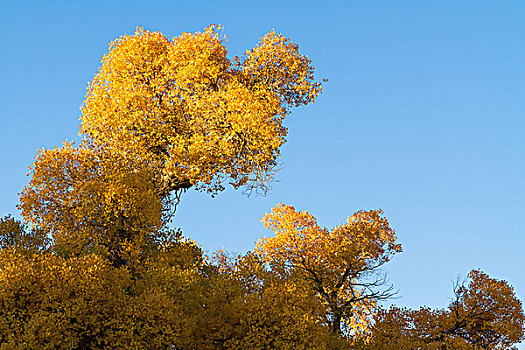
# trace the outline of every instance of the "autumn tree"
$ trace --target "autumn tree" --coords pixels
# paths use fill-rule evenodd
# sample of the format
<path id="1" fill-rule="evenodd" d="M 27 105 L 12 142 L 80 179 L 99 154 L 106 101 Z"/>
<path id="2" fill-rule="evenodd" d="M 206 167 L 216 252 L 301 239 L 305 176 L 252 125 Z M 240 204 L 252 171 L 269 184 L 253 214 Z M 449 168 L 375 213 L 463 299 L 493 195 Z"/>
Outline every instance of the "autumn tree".
<path id="1" fill-rule="evenodd" d="M 236 188 L 241 186 L 264 187 L 271 178 L 279 157 L 279 148 L 284 143 L 287 130 L 282 123 L 292 107 L 312 103 L 321 90 L 320 84 L 314 81 L 313 70 L 309 58 L 298 53 L 298 46 L 273 31 L 263 37 L 257 46 L 243 56 L 228 60 L 225 38 L 219 34 L 220 26 L 210 26 L 201 33 L 185 33 L 171 40 L 160 32 L 151 32 L 138 28 L 134 35 L 122 37 L 110 44 L 110 52 L 104 56 L 100 70 L 88 87 L 81 117 L 81 133 L 90 142 L 147 163 L 155 172 L 158 189 L 162 195 L 193 186 L 215 193 L 223 189 L 223 183 L 226 179 Z"/>
<path id="2" fill-rule="evenodd" d="M 373 328 L 373 336 L 370 345 L 370 349 L 472 349 L 508 349 L 514 344 L 523 340 L 525 317 L 521 301 L 517 298 L 512 287 L 505 281 L 492 278 L 480 270 L 472 270 L 468 276 L 468 283 L 457 283 L 454 289 L 454 298 L 447 309 L 432 309 L 424 306 L 418 310 L 413 310 L 393 307 L 380 313 Z"/>
<path id="3" fill-rule="evenodd" d="M 320 333 L 325 334 L 324 328 L 305 316 L 310 309 L 299 308 L 303 299 L 287 304 L 290 299 L 266 277 L 260 277 L 257 284 L 265 280 L 264 293 L 253 294 L 250 285 L 225 265 L 206 260 L 198 246 L 166 227 L 183 191 L 191 187 L 217 194 L 229 182 L 234 188 L 245 187 L 249 190 L 265 189 L 273 176 L 287 132 L 282 122 L 294 107 L 313 102 L 322 89 L 314 79 L 310 60 L 299 52 L 297 46 L 281 35 L 271 32 L 242 57 L 228 58 L 224 36 L 219 35 L 219 27 L 211 26 L 201 33 L 186 33 L 171 39 L 161 33 L 137 29 L 134 35 L 124 36 L 112 43 L 99 71 L 89 86 L 81 117 L 81 144 L 66 143 L 61 147 L 39 151 L 30 172 L 31 180 L 21 195 L 20 208 L 25 219 L 39 232 L 51 233 L 53 239 L 49 251 L 20 251 L 25 230 L 12 230 L 10 220 L 6 225 L 6 244 L 0 251 L 0 346 L 8 348 L 129 349 L 236 349 L 240 346 L 255 349 L 276 344 L 292 349 L 299 345 L 297 337 L 304 336 L 303 349 Z M 268 307 L 277 302 L 288 310 L 289 317 L 282 323 L 280 313 Z"/>
<path id="4" fill-rule="evenodd" d="M 401 251 L 401 247 L 396 241 L 395 233 L 380 210 L 358 211 L 348 218 L 346 223 L 330 230 L 319 226 L 313 216 L 306 211 L 298 212 L 291 206 L 280 204 L 261 219 L 265 226 L 275 232 L 275 236 L 257 242 L 257 251 L 272 268 L 282 274 L 291 274 L 306 282 L 315 293 L 325 308 L 326 320 L 333 334 L 359 335 L 367 330 L 372 316 L 378 302 L 392 296 L 392 287 L 384 287 L 386 281 L 380 271 L 380 267 L 391 259 L 394 254 Z"/>
<path id="5" fill-rule="evenodd" d="M 342 344 L 349 345 L 345 340 L 337 336 L 333 336 L 324 321 L 324 307 L 316 299 L 315 292 L 304 283 L 266 268 L 265 264 L 260 255 L 250 252 L 243 256 L 239 256 L 233 259 L 222 253 L 218 254 L 215 264 L 224 276 L 227 276 L 229 288 L 221 288 L 230 292 L 221 304 L 221 310 L 225 307 L 233 311 L 219 327 L 223 330 L 229 326 L 232 330 L 232 335 L 226 343 L 228 349 L 237 349 L 256 350 L 260 349 L 307 350 L 313 349 L 322 350 L 332 350 L 338 348 L 343 348 Z M 234 288 L 237 292 L 231 293 Z"/>
<path id="6" fill-rule="evenodd" d="M 321 90 L 320 83 L 314 81 L 310 59 L 298 52 L 298 46 L 273 31 L 263 37 L 259 43 L 242 57 L 228 58 L 225 37 L 219 36 L 219 26 L 211 26 L 201 33 L 185 33 L 172 39 L 159 32 L 150 32 L 139 27 L 134 35 L 123 36 L 111 43 L 109 52 L 103 57 L 101 68 L 89 85 L 81 116 L 81 134 L 84 140 L 79 147 L 66 142 L 63 147 L 39 151 L 31 170 L 32 179 L 21 195 L 20 208 L 25 219 L 33 225 L 52 233 L 59 249 L 66 254 L 79 254 L 96 251 L 108 257 L 115 266 L 127 264 L 126 254 L 140 255 L 141 245 L 167 223 L 180 198 L 181 191 L 193 186 L 214 194 L 223 189 L 226 179 L 236 188 L 246 186 L 251 189 L 264 188 L 271 181 L 287 131 L 282 123 L 292 107 L 312 103 Z"/>

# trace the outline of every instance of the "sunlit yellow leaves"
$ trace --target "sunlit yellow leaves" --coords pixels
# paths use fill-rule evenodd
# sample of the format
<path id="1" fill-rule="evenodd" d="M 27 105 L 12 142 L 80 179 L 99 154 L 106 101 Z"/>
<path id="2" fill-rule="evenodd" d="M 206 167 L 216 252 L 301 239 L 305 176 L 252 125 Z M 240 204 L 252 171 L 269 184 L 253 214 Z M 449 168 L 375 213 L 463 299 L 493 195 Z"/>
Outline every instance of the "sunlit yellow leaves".
<path id="1" fill-rule="evenodd" d="M 395 233 L 390 227 L 386 218 L 382 217 L 382 211 L 360 211 L 348 218 L 347 223 L 330 230 L 318 226 L 314 217 L 307 212 L 296 212 L 293 207 L 281 204 L 275 207 L 270 214 L 265 215 L 262 221 L 266 227 L 276 232 L 276 236 L 261 240 L 258 245 L 262 252 L 273 262 L 279 261 L 297 264 L 304 262 L 317 268 L 340 272 L 350 265 L 356 271 L 364 270 L 376 263 L 381 264 L 390 260 L 391 255 L 401 251 L 401 246 L 395 242 Z"/>
<path id="2" fill-rule="evenodd" d="M 243 79 L 247 79 L 259 89 L 264 91 L 268 90 L 276 94 L 280 98 L 282 103 L 287 106 L 299 106 L 315 100 L 321 89 L 319 82 L 312 84 L 314 77 L 314 70 L 308 57 L 298 53 L 298 46 L 281 35 L 272 31 L 266 34 L 255 48 L 247 52 L 245 57 L 236 60 L 237 65 L 242 72 Z"/>
<path id="3" fill-rule="evenodd" d="M 291 106 L 312 103 L 321 90 L 319 83 L 314 81 L 313 69 L 307 57 L 298 53 L 298 48 L 287 39 L 273 32 L 264 37 L 259 45 L 233 65 L 227 57 L 225 38 L 219 34 L 220 26 L 211 25 L 202 32 L 182 34 L 172 39 L 159 32 L 150 32 L 139 27 L 133 35 L 125 35 L 112 42 L 99 70 L 89 85 L 81 115 L 81 134 L 85 137 L 79 148 L 65 142 L 64 147 L 40 151 L 31 170 L 32 179 L 22 194 L 20 207 L 23 215 L 31 224 L 53 234 L 57 248 L 63 254 L 80 254 L 87 251 L 105 254 L 117 265 L 125 263 L 123 255 L 138 254 L 136 243 L 142 244 L 156 234 L 169 217 L 165 214 L 175 209 L 181 191 L 193 186 L 214 193 L 223 189 L 225 179 L 235 187 L 264 188 L 272 178 L 280 155 L 279 148 L 285 142 L 286 130 L 282 123 Z"/>
<path id="4" fill-rule="evenodd" d="M 236 59 L 233 65 L 227 57 L 225 38 L 219 35 L 219 26 L 210 26 L 200 33 L 185 33 L 171 40 L 159 32 L 150 32 L 139 28 L 134 35 L 121 37 L 110 45 L 110 52 L 104 56 L 100 70 L 89 86 L 82 112 L 82 132 L 90 141 L 126 155 L 146 161 L 161 175 L 163 191 L 168 191 L 193 185 L 214 193 L 222 189 L 224 180 L 228 179 L 235 188 L 245 185 L 263 188 L 271 178 L 279 156 L 279 148 L 285 141 L 286 129 L 281 123 L 291 107 L 313 102 L 321 90 L 320 84 L 314 82 L 313 69 L 308 58 L 298 53 L 297 46 L 280 35 L 273 33 L 266 35 L 257 46 L 244 57 Z"/>
<path id="5" fill-rule="evenodd" d="M 378 301 L 391 295 L 388 290 L 382 292 L 378 290 L 386 281 L 376 272 L 379 267 L 390 260 L 393 254 L 401 251 L 401 246 L 396 243 L 395 233 L 380 210 L 358 211 L 348 218 L 346 223 L 331 230 L 319 226 L 313 216 L 307 212 L 297 212 L 293 207 L 280 204 L 261 219 L 265 226 L 275 232 L 275 236 L 260 240 L 257 244 L 257 251 L 261 256 L 275 271 L 279 271 L 283 275 L 290 273 L 297 274 L 308 282 L 326 308 L 327 320 L 333 332 L 338 334 L 344 329 L 348 335 L 364 334 L 368 329 Z"/>

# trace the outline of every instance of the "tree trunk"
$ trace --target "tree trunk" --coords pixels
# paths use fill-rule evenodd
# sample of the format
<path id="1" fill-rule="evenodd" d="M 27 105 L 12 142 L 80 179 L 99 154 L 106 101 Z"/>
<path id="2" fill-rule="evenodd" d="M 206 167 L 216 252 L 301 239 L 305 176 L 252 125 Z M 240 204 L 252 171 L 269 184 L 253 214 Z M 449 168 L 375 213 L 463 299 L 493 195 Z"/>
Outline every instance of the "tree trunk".
<path id="1" fill-rule="evenodd" d="M 337 308 L 332 308 L 332 313 L 331 332 L 335 335 L 341 335 L 341 324 L 342 314 L 341 309 L 336 307 Z"/>

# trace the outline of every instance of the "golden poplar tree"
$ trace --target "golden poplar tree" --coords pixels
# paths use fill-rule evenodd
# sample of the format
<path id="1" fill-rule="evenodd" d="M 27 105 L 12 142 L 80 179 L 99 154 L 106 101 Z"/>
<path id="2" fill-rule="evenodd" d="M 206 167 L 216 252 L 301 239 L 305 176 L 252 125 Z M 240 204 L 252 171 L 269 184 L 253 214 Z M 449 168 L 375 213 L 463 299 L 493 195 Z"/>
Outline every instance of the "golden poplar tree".
<path id="1" fill-rule="evenodd" d="M 272 268 L 282 274 L 293 274 L 299 281 L 304 280 L 315 293 L 317 299 L 325 308 L 326 322 L 334 335 L 343 334 L 354 336 L 361 335 L 367 331 L 378 302 L 392 295 L 390 287 L 382 288 L 386 282 L 379 269 L 384 264 L 389 261 L 394 254 L 401 251 L 401 245 L 397 243 L 395 233 L 380 210 L 358 211 L 348 218 L 346 223 L 331 230 L 320 227 L 313 216 L 306 211 L 298 212 L 291 206 L 280 204 L 261 219 L 265 226 L 275 232 L 275 236 L 263 239 L 257 243 L 257 251 Z"/>
<path id="2" fill-rule="evenodd" d="M 373 327 L 372 337 L 369 345 L 369 349 L 431 349 L 448 350 L 456 349 L 481 350 L 485 349 L 498 350 L 510 349 L 512 345 L 524 340 L 524 331 L 525 318 L 522 303 L 515 295 L 513 287 L 505 281 L 492 278 L 480 270 L 472 270 L 468 275 L 468 283 L 457 283 L 454 289 L 454 298 L 447 309 L 434 309 L 423 307 L 417 310 L 395 307 L 380 312 Z"/>
<path id="3" fill-rule="evenodd" d="M 299 53 L 297 46 L 281 35 L 272 31 L 242 57 L 228 58 L 225 37 L 219 36 L 219 26 L 209 26 L 204 32 L 183 34 L 172 39 L 159 32 L 151 32 L 140 28 L 132 35 L 123 36 L 110 44 L 109 52 L 103 57 L 101 68 L 89 85 L 81 116 L 81 135 L 85 138 L 79 147 L 66 142 L 63 147 L 40 151 L 31 169 L 32 179 L 21 195 L 21 213 L 28 222 L 51 233 L 62 251 L 68 254 L 97 251 L 107 256 L 115 266 L 126 265 L 125 254 L 140 255 L 140 247 L 168 221 L 183 191 L 191 186 L 214 194 L 223 189 L 225 182 L 230 182 L 234 188 L 264 189 L 272 179 L 287 132 L 282 123 L 292 107 L 311 103 L 321 91 L 320 83 L 314 81 L 313 68 L 309 59 Z"/>
<path id="4" fill-rule="evenodd" d="M 100 70 L 89 86 L 81 117 L 81 132 L 89 141 L 148 164 L 156 172 L 158 189 L 163 194 L 193 186 L 215 193 L 223 188 L 224 181 L 228 180 L 235 188 L 246 185 L 252 187 L 264 187 L 271 178 L 279 157 L 279 148 L 284 143 L 287 130 L 282 123 L 292 107 L 312 103 L 321 90 L 320 83 L 314 81 L 313 68 L 309 59 L 298 52 L 298 47 L 283 36 L 272 31 L 242 57 L 228 58 L 225 38 L 219 34 L 220 26 L 210 26 L 201 33 L 185 33 L 171 40 L 160 32 L 151 32 L 138 28 L 134 35 L 122 37 L 111 43 L 109 53 L 104 56 Z"/>

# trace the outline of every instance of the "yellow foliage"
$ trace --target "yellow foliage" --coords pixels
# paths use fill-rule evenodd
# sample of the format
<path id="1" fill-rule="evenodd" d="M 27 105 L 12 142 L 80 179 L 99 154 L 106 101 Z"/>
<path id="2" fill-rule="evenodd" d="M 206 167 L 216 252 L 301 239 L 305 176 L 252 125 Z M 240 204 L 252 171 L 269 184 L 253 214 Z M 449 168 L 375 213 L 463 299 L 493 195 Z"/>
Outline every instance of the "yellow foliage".
<path id="1" fill-rule="evenodd" d="M 330 230 L 319 226 L 313 216 L 281 203 L 261 220 L 276 236 L 259 240 L 253 253 L 233 259 L 221 251 L 212 258 L 205 258 L 199 245 L 166 226 L 182 191 L 193 186 L 216 195 L 229 181 L 234 188 L 265 189 L 274 173 L 287 132 L 283 122 L 292 108 L 314 102 L 322 88 L 315 80 L 310 59 L 299 53 L 298 46 L 273 31 L 264 36 L 256 46 L 241 57 L 227 58 L 226 38 L 219 34 L 220 27 L 212 25 L 199 33 L 185 33 L 171 39 L 161 33 L 138 28 L 134 34 L 123 36 L 112 43 L 88 89 L 81 117 L 82 145 L 64 143 L 63 147 L 39 151 L 30 172 L 31 180 L 21 195 L 20 210 L 33 229 L 9 217 L 0 220 L 0 349 L 182 349 L 186 350 L 267 349 L 295 350 L 392 349 L 503 349 L 523 339 L 524 316 L 521 303 L 506 282 L 492 279 L 480 271 L 471 271 L 469 284 L 456 287 L 456 299 L 447 310 L 379 309 L 379 302 L 392 295 L 379 269 L 402 249 L 381 210 L 357 211 L 345 223 Z"/>
<path id="2" fill-rule="evenodd" d="M 12 250 L 1 250 L 0 255 L 0 342 L 5 349 L 72 349 L 90 345 L 94 349 L 101 349 L 110 344 L 118 343 L 128 330 L 125 321 L 123 305 L 125 305 L 128 297 L 124 292 L 130 285 L 130 280 L 124 271 L 117 271 L 107 266 L 105 262 L 94 256 L 85 256 L 79 259 L 74 258 L 65 260 L 50 254 L 38 254 L 28 257 Z"/>
<path id="3" fill-rule="evenodd" d="M 225 38 L 218 35 L 219 26 L 210 26 L 201 33 L 185 33 L 171 40 L 160 32 L 150 32 L 139 27 L 134 35 L 123 36 L 110 44 L 110 51 L 102 58 L 102 65 L 88 88 L 81 118 L 81 132 L 85 137 L 79 148 L 65 142 L 63 147 L 39 151 L 31 170 L 32 180 L 22 193 L 20 208 L 25 219 L 33 225 L 53 234 L 56 251 L 65 256 L 94 252 L 107 256 L 115 266 L 128 264 L 131 255 L 139 258 L 142 245 L 157 236 L 178 202 L 181 191 L 193 186 L 215 193 L 223 188 L 223 183 L 227 178 L 235 188 L 246 185 L 252 188 L 264 188 L 272 178 L 279 156 L 279 148 L 285 142 L 286 128 L 281 124 L 291 107 L 313 102 L 321 90 L 320 83 L 314 82 L 313 69 L 308 58 L 299 54 L 297 46 L 274 31 L 263 37 L 256 47 L 232 63 L 227 57 Z"/>
<path id="4" fill-rule="evenodd" d="M 210 26 L 200 33 L 185 33 L 171 40 L 163 34 L 138 28 L 134 35 L 123 36 L 110 44 L 110 52 L 104 56 L 100 70 L 89 86 L 81 117 L 81 132 L 92 142 L 133 158 L 144 160 L 161 175 L 159 185 L 165 192 L 194 185 L 213 193 L 223 189 L 223 180 L 228 178 L 234 187 L 246 185 L 263 187 L 272 176 L 279 154 L 279 148 L 285 141 L 286 129 L 281 123 L 291 107 L 313 102 L 321 90 L 320 83 L 314 82 L 313 69 L 308 58 L 298 53 L 298 47 L 279 34 L 272 32 L 263 37 L 260 43 L 243 57 L 234 59 L 234 64 L 228 59 L 225 38 L 218 35 L 219 26 Z"/>
<path id="5" fill-rule="evenodd" d="M 202 332 L 192 321 L 203 313 L 195 313 L 199 308 L 199 298 L 193 292 L 205 286 L 207 276 L 200 273 L 198 268 L 202 259 L 200 250 L 190 241 L 180 239 L 143 263 L 140 279 L 126 268 L 115 268 L 101 256 L 88 254 L 78 257 L 63 258 L 51 253 L 35 253 L 29 254 L 13 249 L 0 249 L 0 348 L 8 349 L 165 349 L 173 347 L 187 349 L 199 339 L 196 335 Z"/>
<path id="6" fill-rule="evenodd" d="M 480 270 L 473 270 L 468 274 L 469 284 L 458 286 L 455 291 L 456 299 L 449 307 L 450 313 L 454 315 L 454 322 L 458 327 L 462 327 L 470 342 L 486 348 L 505 349 L 524 338 L 525 315 L 523 309 L 522 303 L 516 296 L 513 288 L 505 281 L 492 278 Z"/>
<path id="7" fill-rule="evenodd" d="M 220 304 L 231 310 L 222 327 L 226 324 L 232 328 L 232 335 L 225 344 L 226 349 L 244 349 L 248 350 L 269 349 L 319 349 L 333 350 L 330 344 L 336 341 L 331 335 L 324 322 L 323 308 L 316 300 L 315 293 L 303 283 L 288 276 L 284 277 L 266 269 L 263 262 L 257 254 L 251 253 L 233 260 L 220 253 L 217 259 L 217 265 L 226 279 L 228 287 L 222 289 L 237 292 L 231 293 Z"/>
<path id="8" fill-rule="evenodd" d="M 34 252 L 47 250 L 51 244 L 51 240 L 43 230 L 35 229 L 32 230 L 27 228 L 26 225 L 10 216 L 5 217 L 0 219 L 0 249 L 7 249 L 11 248 L 31 253 Z"/>
<path id="9" fill-rule="evenodd" d="M 468 284 L 457 285 L 454 292 L 456 297 L 446 310 L 440 309 L 435 310 L 425 307 L 415 310 L 392 307 L 388 310 L 381 310 L 376 319 L 368 349 L 427 349 L 454 350 L 458 349 L 473 350 L 489 349 L 498 350 L 510 349 L 512 345 L 523 340 L 525 316 L 521 302 L 515 295 L 512 287 L 505 281 L 494 279 L 479 270 L 473 270 L 468 274 L 469 280 Z"/>
<path id="10" fill-rule="evenodd" d="M 370 279 L 381 265 L 389 261 L 392 255 L 401 251 L 401 246 L 396 243 L 395 233 L 380 210 L 359 211 L 349 217 L 346 223 L 331 230 L 319 226 L 313 216 L 307 212 L 297 212 L 293 207 L 281 204 L 273 208 L 271 213 L 265 215 L 262 220 L 265 226 L 275 231 L 275 236 L 260 240 L 257 244 L 257 251 L 270 266 L 283 275 L 290 271 L 301 276 L 317 294 L 319 301 L 326 306 L 327 322 L 334 333 L 339 334 L 344 327 L 346 335 L 358 335 L 367 333 L 377 301 L 390 296 L 388 289 L 382 292 L 376 290 L 385 282 L 382 278 Z"/>
<path id="11" fill-rule="evenodd" d="M 39 151 L 32 169 L 32 179 L 21 195 L 20 209 L 26 220 L 47 232 L 52 233 L 57 250 L 66 255 L 89 251 L 107 254 L 117 264 L 122 263 L 120 253 L 122 244 L 133 242 L 158 231 L 162 225 L 162 201 L 158 196 L 153 185 L 151 172 L 138 162 L 132 162 L 117 154 L 87 146 L 75 147 L 69 143 L 64 143 L 64 147 Z"/>

